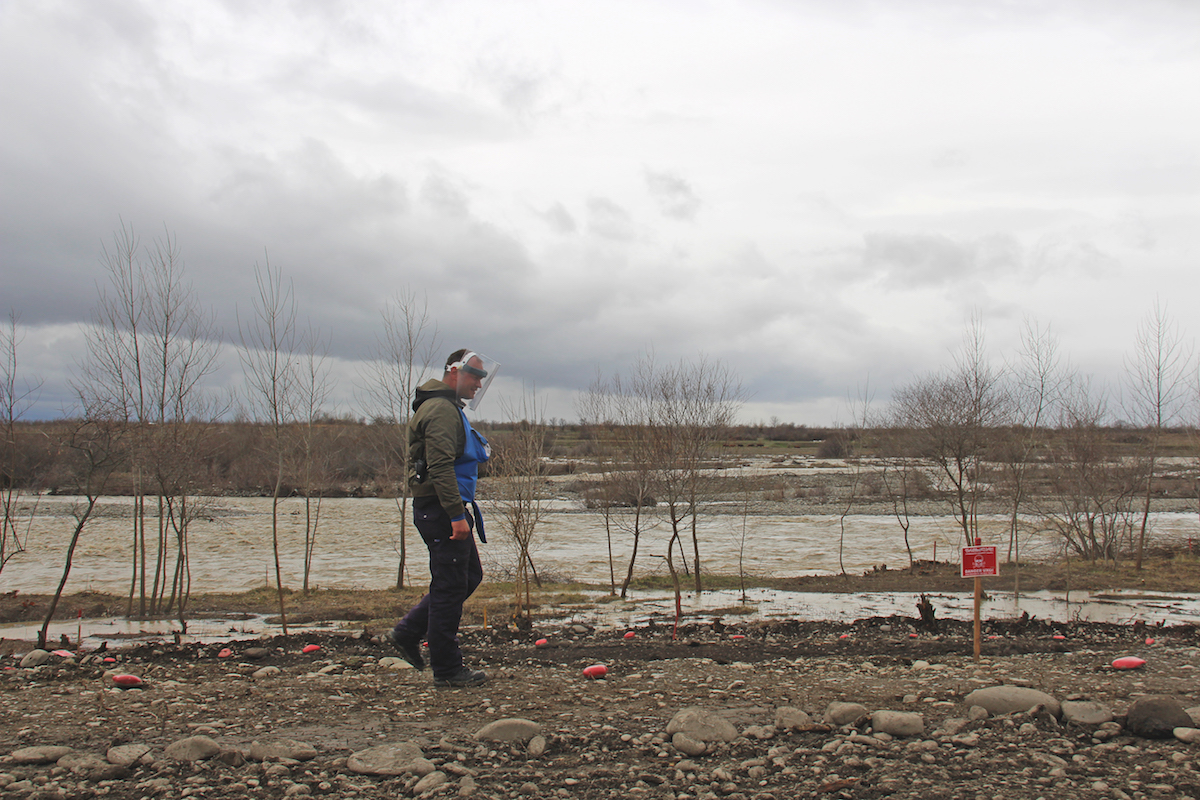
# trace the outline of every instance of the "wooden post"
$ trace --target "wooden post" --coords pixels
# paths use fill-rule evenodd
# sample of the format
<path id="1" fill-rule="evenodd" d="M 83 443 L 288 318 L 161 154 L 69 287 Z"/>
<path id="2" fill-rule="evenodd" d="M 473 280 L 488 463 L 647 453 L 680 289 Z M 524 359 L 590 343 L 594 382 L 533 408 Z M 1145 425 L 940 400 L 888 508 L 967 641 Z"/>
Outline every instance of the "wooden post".
<path id="1" fill-rule="evenodd" d="M 981 655 L 981 612 L 982 590 L 982 579 L 977 576 L 974 580 L 974 647 L 973 651 L 974 655 L 974 661 L 979 663 Z"/>

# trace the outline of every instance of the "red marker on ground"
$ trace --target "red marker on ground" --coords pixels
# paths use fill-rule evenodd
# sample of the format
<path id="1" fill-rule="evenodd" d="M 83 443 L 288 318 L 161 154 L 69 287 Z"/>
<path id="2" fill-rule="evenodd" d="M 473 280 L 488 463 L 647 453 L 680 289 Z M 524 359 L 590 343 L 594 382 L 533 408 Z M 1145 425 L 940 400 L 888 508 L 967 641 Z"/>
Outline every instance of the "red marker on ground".
<path id="1" fill-rule="evenodd" d="M 233 656 L 233 651 L 228 648 L 224 648 L 217 653 L 218 658 L 227 658 Z"/>
<path id="2" fill-rule="evenodd" d="M 623 638 L 626 639 L 630 639 L 634 638 L 636 634 L 635 633 L 634 631 L 628 631 L 624 634 Z"/>
<path id="3" fill-rule="evenodd" d="M 585 676 L 594 680 L 602 678 L 607 674 L 607 667 L 602 664 L 594 664 L 583 669 L 583 673 Z"/>
<path id="4" fill-rule="evenodd" d="M 1134 656 L 1127 656 L 1115 659 L 1112 663 L 1112 667 L 1116 669 L 1137 669 L 1142 667 L 1147 663 L 1144 659 Z"/>
<path id="5" fill-rule="evenodd" d="M 126 674 L 119 674 L 112 677 L 113 683 L 122 688 L 130 688 L 141 687 L 144 681 L 138 676 Z"/>
<path id="6" fill-rule="evenodd" d="M 549 643 L 547 638 L 541 638 L 535 641 L 535 647 L 541 648 L 546 647 Z"/>
<path id="7" fill-rule="evenodd" d="M 310 644 L 302 647 L 302 652 L 306 654 L 317 652 L 321 649 L 320 645 L 314 644 Z"/>

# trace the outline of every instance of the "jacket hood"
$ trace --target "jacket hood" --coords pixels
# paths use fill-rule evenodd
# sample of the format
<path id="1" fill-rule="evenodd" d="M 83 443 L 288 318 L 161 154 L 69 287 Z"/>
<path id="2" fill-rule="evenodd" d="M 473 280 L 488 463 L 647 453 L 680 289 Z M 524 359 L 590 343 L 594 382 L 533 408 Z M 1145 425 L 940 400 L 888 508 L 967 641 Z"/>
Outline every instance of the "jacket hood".
<path id="1" fill-rule="evenodd" d="M 438 379 L 431 379 L 417 388 L 412 406 L 414 412 L 426 401 L 434 398 L 443 397 L 453 402 L 461 408 L 462 404 L 458 398 L 456 391 Z"/>

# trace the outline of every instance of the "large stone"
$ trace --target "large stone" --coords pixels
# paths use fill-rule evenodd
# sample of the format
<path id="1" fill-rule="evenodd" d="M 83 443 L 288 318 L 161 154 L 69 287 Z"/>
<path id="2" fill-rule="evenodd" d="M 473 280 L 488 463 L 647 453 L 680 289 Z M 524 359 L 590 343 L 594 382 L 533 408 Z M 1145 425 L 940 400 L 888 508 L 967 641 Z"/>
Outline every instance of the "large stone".
<path id="1" fill-rule="evenodd" d="M 448 782 L 448 776 L 443 772 L 439 771 L 435 771 L 421 778 L 413 787 L 412 791 L 413 795 L 418 796 L 437 788 Z"/>
<path id="2" fill-rule="evenodd" d="M 1200 743 L 1200 728 L 1190 727 L 1179 727 L 1174 729 L 1173 734 L 1176 739 L 1182 742 L 1190 744 L 1195 744 Z"/>
<path id="3" fill-rule="evenodd" d="M 1069 724 L 1087 727 L 1097 726 L 1113 720 L 1112 710 L 1100 703 L 1093 701 L 1063 701 L 1061 705 L 1063 721 Z"/>
<path id="4" fill-rule="evenodd" d="M 871 715 L 871 724 L 874 731 L 885 733 L 898 737 L 906 737 L 919 736 L 924 733 L 924 719 L 920 713 L 888 710 L 878 710 Z"/>
<path id="5" fill-rule="evenodd" d="M 1172 697 L 1158 696 L 1138 698 L 1127 710 L 1125 728 L 1134 734 L 1146 738 L 1164 739 L 1173 737 L 1175 728 L 1194 727 L 1191 717 L 1180 703 Z"/>
<path id="6" fill-rule="evenodd" d="M 31 668 L 43 665 L 50 659 L 50 653 L 42 649 L 35 649 L 26 654 L 20 661 L 20 667 L 25 668 Z"/>
<path id="7" fill-rule="evenodd" d="M 541 727 L 538 723 L 523 718 L 504 718 L 489 723 L 475 733 L 476 739 L 511 743 L 516 742 L 527 743 L 535 736 L 540 733 Z"/>
<path id="8" fill-rule="evenodd" d="M 397 670 L 413 670 L 414 668 L 411 664 L 401 658 L 393 656 L 386 656 L 379 659 L 378 665 L 383 668 Z"/>
<path id="9" fill-rule="evenodd" d="M 307 743 L 290 739 L 280 739 L 264 742 L 256 740 L 251 743 L 249 754 L 250 761 L 262 761 L 288 759 L 299 761 L 306 761 L 315 758 L 317 754 L 316 748 Z"/>
<path id="10" fill-rule="evenodd" d="M 699 742 L 707 742 L 718 741 L 727 742 L 737 738 L 738 732 L 733 723 L 713 711 L 692 705 L 677 712 L 668 724 L 666 731 L 669 734 L 682 733 Z"/>
<path id="11" fill-rule="evenodd" d="M 393 776 L 409 773 L 417 761 L 424 758 L 421 748 L 413 742 L 404 742 L 377 746 L 352 754 L 347 760 L 347 768 L 354 772 L 362 774 Z"/>
<path id="12" fill-rule="evenodd" d="M 22 748 L 13 751 L 10 755 L 14 762 L 18 764 L 38 764 L 53 763 L 73 751 L 73 747 L 45 745 Z"/>
<path id="13" fill-rule="evenodd" d="M 867 708 L 860 703 L 834 701 L 828 705 L 823 718 L 825 723 L 838 726 L 854 723 L 868 714 Z"/>
<path id="14" fill-rule="evenodd" d="M 127 744 L 111 747 L 106 753 L 106 757 L 109 762 L 121 766 L 128 767 L 141 760 L 151 752 L 151 748 L 144 744 Z"/>
<path id="15" fill-rule="evenodd" d="M 699 741 L 684 733 L 680 732 L 675 732 L 672 737 L 672 744 L 677 750 L 685 755 L 693 757 L 703 755 L 707 750 L 707 745 L 704 741 Z"/>
<path id="16" fill-rule="evenodd" d="M 526 752 L 532 758 L 539 758 L 545 753 L 548 743 L 545 736 L 540 734 L 532 737 L 528 743 Z"/>
<path id="17" fill-rule="evenodd" d="M 218 754 L 221 750 L 220 746 L 210 737 L 202 735 L 198 735 L 175 741 L 164 750 L 167 757 L 177 761 L 194 762 L 210 758 Z"/>
<path id="18" fill-rule="evenodd" d="M 997 715 L 1025 712 L 1041 705 L 1055 717 L 1060 717 L 1062 712 L 1061 703 L 1050 695 L 1032 688 L 1008 685 L 980 688 L 968 694 L 965 699 L 966 706 L 980 706 L 992 714 Z"/>
<path id="19" fill-rule="evenodd" d="M 784 731 L 794 729 L 803 728 L 811 724 L 811 717 L 805 712 L 797 708 L 786 706 L 776 708 L 774 724 L 776 728 Z"/>

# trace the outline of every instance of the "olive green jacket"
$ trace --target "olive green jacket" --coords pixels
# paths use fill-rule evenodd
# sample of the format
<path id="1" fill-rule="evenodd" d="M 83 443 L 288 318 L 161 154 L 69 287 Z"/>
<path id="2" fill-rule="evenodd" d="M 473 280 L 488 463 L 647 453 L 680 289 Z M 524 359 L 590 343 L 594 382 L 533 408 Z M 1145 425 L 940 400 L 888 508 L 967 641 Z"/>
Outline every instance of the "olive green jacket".
<path id="1" fill-rule="evenodd" d="M 409 461 L 407 480 L 414 500 L 435 497 L 452 520 L 463 517 L 466 512 L 461 498 L 454 467 L 455 461 L 463 455 L 466 444 L 466 434 L 460 411 L 462 405 L 451 388 L 440 380 L 430 379 L 416 390 L 413 406 L 414 413 L 409 421 L 407 429 Z M 428 466 L 425 481 L 418 481 L 415 464 L 420 460 Z"/>

